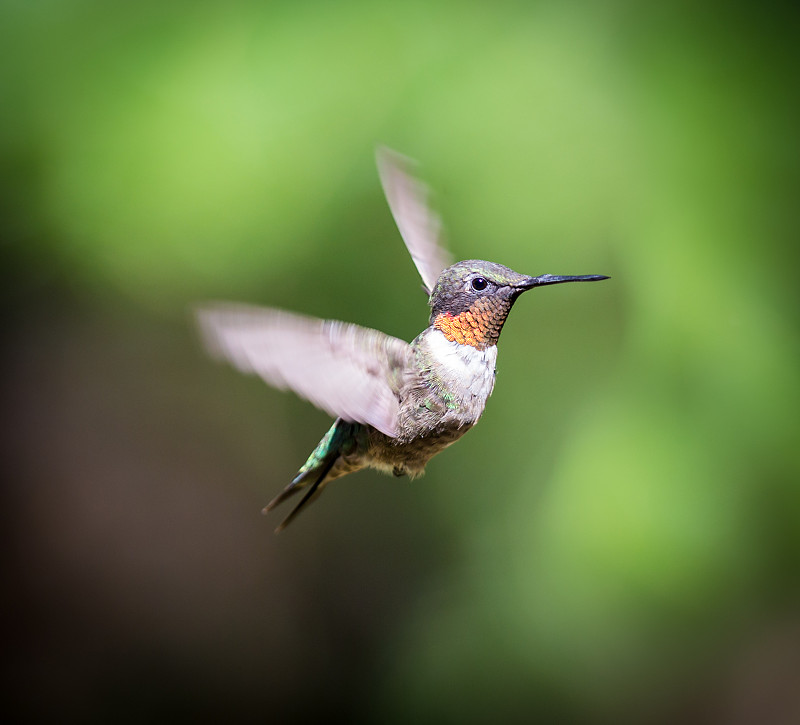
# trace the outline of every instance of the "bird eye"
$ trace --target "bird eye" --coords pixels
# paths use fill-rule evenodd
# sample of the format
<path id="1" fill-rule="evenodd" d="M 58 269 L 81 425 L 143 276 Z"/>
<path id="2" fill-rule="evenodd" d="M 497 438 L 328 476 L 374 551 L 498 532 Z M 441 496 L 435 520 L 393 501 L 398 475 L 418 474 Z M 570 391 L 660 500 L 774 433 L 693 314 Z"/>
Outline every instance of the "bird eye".
<path id="1" fill-rule="evenodd" d="M 487 281 L 482 277 L 477 277 L 472 280 L 471 285 L 473 289 L 477 291 L 481 291 L 485 290 L 488 285 Z"/>

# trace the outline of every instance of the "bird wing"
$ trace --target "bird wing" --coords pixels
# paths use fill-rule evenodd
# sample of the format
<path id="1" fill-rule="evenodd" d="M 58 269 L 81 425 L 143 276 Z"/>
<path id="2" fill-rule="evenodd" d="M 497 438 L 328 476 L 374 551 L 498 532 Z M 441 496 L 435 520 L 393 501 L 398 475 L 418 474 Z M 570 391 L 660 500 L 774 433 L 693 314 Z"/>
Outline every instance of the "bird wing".
<path id="1" fill-rule="evenodd" d="M 267 308 L 221 303 L 208 305 L 197 310 L 197 318 L 207 348 L 214 357 L 227 360 L 242 372 L 257 374 L 268 383 L 280 389 L 290 389 L 334 417 L 370 425 L 389 436 L 396 437 L 399 408 L 397 391 L 411 351 L 410 344 L 378 331 L 340 322 L 316 319 Z"/>
<path id="2" fill-rule="evenodd" d="M 430 295 L 441 272 L 453 262 L 441 242 L 442 225 L 439 216 L 428 206 L 429 188 L 411 174 L 409 169 L 415 162 L 385 147 L 379 147 L 376 153 L 378 170 L 386 198 L 398 228 L 422 279 L 426 292 Z"/>

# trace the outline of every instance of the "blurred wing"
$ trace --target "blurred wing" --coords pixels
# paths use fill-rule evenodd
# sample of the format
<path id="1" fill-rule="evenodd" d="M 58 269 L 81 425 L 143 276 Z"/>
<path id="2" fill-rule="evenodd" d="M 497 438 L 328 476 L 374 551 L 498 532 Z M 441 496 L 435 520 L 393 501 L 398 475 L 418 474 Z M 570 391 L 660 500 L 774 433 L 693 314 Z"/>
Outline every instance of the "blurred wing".
<path id="1" fill-rule="evenodd" d="M 242 372 L 257 374 L 270 384 L 280 389 L 290 389 L 331 415 L 345 420 L 368 424 L 390 436 L 396 436 L 399 405 L 396 391 L 411 348 L 408 343 L 374 330 L 340 322 L 319 320 L 270 309 L 228 304 L 220 304 L 198 309 L 197 318 L 208 350 L 215 358 L 227 360 Z"/>
<path id="2" fill-rule="evenodd" d="M 428 187 L 412 175 L 407 169 L 414 163 L 409 159 L 385 147 L 379 147 L 376 153 L 378 169 L 383 188 L 391 211 L 403 239 L 421 276 L 429 297 L 442 270 L 449 266 L 452 262 L 449 254 L 440 242 L 442 224 L 438 215 L 431 211 L 427 202 L 429 194 Z"/>

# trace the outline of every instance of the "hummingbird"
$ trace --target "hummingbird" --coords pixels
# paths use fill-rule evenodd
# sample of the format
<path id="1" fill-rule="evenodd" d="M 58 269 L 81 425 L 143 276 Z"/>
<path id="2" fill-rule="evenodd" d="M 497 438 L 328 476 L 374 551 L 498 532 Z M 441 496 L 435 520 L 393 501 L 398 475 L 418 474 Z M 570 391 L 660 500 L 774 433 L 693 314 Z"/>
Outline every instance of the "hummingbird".
<path id="1" fill-rule="evenodd" d="M 495 384 L 498 339 L 511 308 L 522 293 L 546 285 L 609 279 L 602 275 L 563 276 L 547 274 L 528 276 L 491 261 L 469 260 L 454 263 L 441 240 L 442 223 L 429 204 L 429 188 L 415 176 L 411 159 L 382 146 L 376 152 L 379 176 L 393 218 L 420 275 L 431 311 L 428 325 L 411 343 L 355 324 L 306 317 L 281 310 L 217 302 L 197 308 L 197 320 L 208 352 L 246 373 L 255 373 L 277 389 L 290 389 L 336 419 L 291 482 L 262 510 L 266 513 L 302 491 L 299 502 L 276 529 L 278 534 L 334 480 L 367 467 L 398 476 L 419 477 L 432 457 L 455 442 L 478 422 Z"/>

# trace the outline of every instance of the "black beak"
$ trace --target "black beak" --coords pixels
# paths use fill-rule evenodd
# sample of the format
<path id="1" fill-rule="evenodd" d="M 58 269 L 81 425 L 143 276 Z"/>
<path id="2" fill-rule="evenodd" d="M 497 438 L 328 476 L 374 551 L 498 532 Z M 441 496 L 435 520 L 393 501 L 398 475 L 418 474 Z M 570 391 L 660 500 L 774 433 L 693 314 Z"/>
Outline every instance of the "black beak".
<path id="1" fill-rule="evenodd" d="M 609 276 L 597 275 L 566 276 L 545 274 L 537 277 L 530 277 L 515 285 L 521 292 L 539 286 L 570 282 L 577 282 L 598 281 L 608 279 Z"/>

